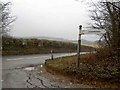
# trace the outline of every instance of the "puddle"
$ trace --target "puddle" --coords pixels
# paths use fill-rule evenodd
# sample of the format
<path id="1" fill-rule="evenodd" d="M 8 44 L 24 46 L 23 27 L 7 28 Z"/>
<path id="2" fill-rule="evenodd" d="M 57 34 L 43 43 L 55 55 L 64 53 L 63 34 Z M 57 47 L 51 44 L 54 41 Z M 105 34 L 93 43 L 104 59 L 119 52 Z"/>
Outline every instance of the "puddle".
<path id="1" fill-rule="evenodd" d="M 35 69 L 35 67 L 27 67 L 23 70 L 31 71 Z"/>

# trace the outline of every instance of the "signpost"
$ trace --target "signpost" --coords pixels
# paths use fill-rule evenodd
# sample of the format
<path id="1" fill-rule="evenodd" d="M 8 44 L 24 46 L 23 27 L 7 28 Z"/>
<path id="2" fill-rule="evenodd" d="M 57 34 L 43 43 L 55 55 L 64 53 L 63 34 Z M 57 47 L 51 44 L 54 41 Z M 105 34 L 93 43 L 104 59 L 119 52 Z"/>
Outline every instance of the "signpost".
<path id="1" fill-rule="evenodd" d="M 77 63 L 76 64 L 78 68 L 80 64 L 80 57 L 81 45 L 81 41 L 82 29 L 82 25 L 79 26 L 79 31 L 78 42 L 77 55 Z"/>
<path id="2" fill-rule="evenodd" d="M 87 30 L 82 30 L 82 25 L 80 25 L 79 28 L 79 32 L 78 41 L 77 54 L 77 60 L 76 64 L 77 68 L 79 68 L 80 62 L 80 58 L 81 44 L 81 35 L 88 34 L 103 34 L 107 32 L 103 29 L 93 29 L 89 30 L 91 29 Z"/>
<path id="3" fill-rule="evenodd" d="M 103 29 L 89 29 L 87 30 L 83 30 L 82 29 L 81 34 L 85 35 L 83 34 L 103 34 L 107 32 Z"/>

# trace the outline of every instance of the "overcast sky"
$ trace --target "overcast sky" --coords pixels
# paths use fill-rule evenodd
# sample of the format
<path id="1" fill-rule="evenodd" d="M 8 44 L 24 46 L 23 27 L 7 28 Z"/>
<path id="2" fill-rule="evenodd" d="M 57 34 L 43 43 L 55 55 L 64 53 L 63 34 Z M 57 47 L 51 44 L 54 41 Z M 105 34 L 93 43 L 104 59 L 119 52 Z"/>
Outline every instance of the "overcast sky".
<path id="1" fill-rule="evenodd" d="M 90 21 L 89 17 L 90 13 L 88 11 L 88 6 L 85 2 L 81 2 L 78 0 L 10 0 L 12 3 L 12 7 L 11 5 L 13 15 L 17 16 L 17 20 L 14 22 L 14 26 L 12 30 L 11 29 L 11 34 L 15 36 L 27 37 L 28 36 L 40 36 L 55 37 L 69 39 L 73 39 L 73 40 L 77 39 L 78 35 L 78 27 L 80 24 L 84 26 L 82 27 L 86 27 L 88 22 Z M 86 35 L 81 37 L 84 39 L 90 40 L 94 40 L 98 39 L 98 37 L 94 35 Z M 92 1 L 97 1 L 95 0 L 94 0 Z M 86 0 L 82 0 L 84 1 Z"/>

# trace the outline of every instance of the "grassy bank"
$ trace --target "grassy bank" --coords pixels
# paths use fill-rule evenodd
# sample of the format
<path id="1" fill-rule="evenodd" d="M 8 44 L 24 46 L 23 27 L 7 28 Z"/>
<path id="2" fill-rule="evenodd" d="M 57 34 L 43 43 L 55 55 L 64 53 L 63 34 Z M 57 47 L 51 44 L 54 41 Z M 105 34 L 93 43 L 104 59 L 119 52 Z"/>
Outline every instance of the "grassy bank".
<path id="1" fill-rule="evenodd" d="M 53 60 L 46 60 L 45 64 L 46 68 L 47 71 L 53 74 L 59 74 L 69 77 L 73 82 L 77 82 L 79 83 L 91 85 L 96 87 L 111 88 L 119 88 L 120 86 L 120 73 L 117 67 L 112 63 L 110 63 L 110 61 L 106 62 L 96 60 L 97 56 L 96 54 L 90 53 L 92 54 L 82 55 L 80 61 L 81 63 L 79 68 L 76 68 L 76 63 L 77 57 L 75 56 L 71 56 L 59 58 L 57 58 Z M 108 64 L 109 63 L 109 66 Z"/>
<path id="2" fill-rule="evenodd" d="M 2 50 L 2 55 L 19 55 L 34 54 L 41 54 L 50 53 L 51 49 L 53 52 L 54 53 L 63 53 L 63 52 L 65 53 L 70 52 L 68 53 L 72 52 L 76 52 L 77 46 L 78 45 L 70 42 L 55 41 L 47 40 L 31 39 L 15 38 L 7 37 L 3 37 L 2 41 L 2 45 L 3 49 Z M 82 46 L 82 51 L 90 51 L 94 50 L 94 48 L 85 46 Z"/>

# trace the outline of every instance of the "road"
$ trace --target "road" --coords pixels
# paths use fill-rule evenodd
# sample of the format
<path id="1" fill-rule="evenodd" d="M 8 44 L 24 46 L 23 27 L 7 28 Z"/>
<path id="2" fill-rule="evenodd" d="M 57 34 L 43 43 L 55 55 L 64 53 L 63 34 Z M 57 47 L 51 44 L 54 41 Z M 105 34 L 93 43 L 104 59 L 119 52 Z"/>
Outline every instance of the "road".
<path id="1" fill-rule="evenodd" d="M 32 55 L 16 56 L 11 56 L 3 57 L 2 60 L 2 81 L 1 79 L 2 84 L 2 88 L 63 88 L 67 87 L 69 88 L 74 87 L 72 88 L 77 87 L 83 87 L 81 88 L 85 87 L 89 88 L 89 86 L 83 85 L 74 84 L 68 80 L 65 80 L 62 76 L 62 79 L 57 77 L 50 74 L 45 71 L 43 63 L 44 63 L 46 59 L 50 59 L 51 54 L 42 54 L 40 55 Z M 61 54 L 54 54 L 54 58 L 59 57 L 73 55 L 76 53 L 63 53 Z"/>

